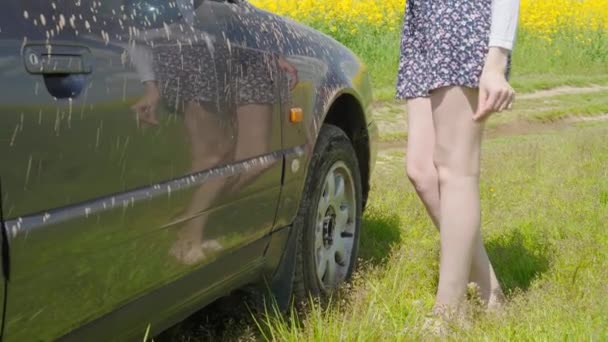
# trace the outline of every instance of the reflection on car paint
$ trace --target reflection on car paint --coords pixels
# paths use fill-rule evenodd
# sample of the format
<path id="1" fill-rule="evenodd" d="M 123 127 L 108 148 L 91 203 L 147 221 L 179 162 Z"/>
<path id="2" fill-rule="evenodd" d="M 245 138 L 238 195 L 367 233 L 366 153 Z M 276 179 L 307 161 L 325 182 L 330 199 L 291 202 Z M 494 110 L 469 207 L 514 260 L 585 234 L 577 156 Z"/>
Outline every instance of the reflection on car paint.
<path id="1" fill-rule="evenodd" d="M 269 234 L 279 222 L 292 222 L 299 199 L 299 191 L 281 191 L 281 184 L 293 184 L 290 189 L 298 189 L 304 178 L 304 171 L 326 111 L 336 97 L 355 86 L 362 103 L 369 103 L 370 91 L 351 82 L 362 69 L 361 63 L 333 44 L 333 40 L 291 21 L 263 12 L 244 2 L 232 4 L 198 0 L 192 18 L 165 18 L 166 13 L 157 12 L 155 17 L 139 17 L 121 1 L 89 1 L 43 2 L 25 0 L 11 1 L 0 18 L 0 76 L 9 84 L 0 95 L 0 177 L 3 187 L 2 208 L 10 238 L 11 275 L 5 340 L 10 341 L 26 340 L 32 336 L 44 340 L 57 338 L 78 324 L 98 318 L 135 297 L 143 295 L 246 244 Z M 88 46 L 94 59 L 93 74 L 82 76 L 85 82 L 78 96 L 57 99 L 47 94 L 50 76 L 30 75 L 24 70 L 21 52 L 31 44 L 44 44 L 50 56 L 59 44 Z M 132 106 L 143 97 L 140 60 L 132 57 L 133 46 L 144 46 L 152 51 L 151 67 L 159 77 L 160 100 L 153 117 L 134 113 Z M 304 110 L 304 123 L 289 125 L 288 110 L 296 105 Z M 59 74 L 56 85 L 70 92 L 77 79 Z M 283 157 L 293 172 L 282 173 Z M 168 8 L 179 8 L 179 3 L 160 1 Z"/>

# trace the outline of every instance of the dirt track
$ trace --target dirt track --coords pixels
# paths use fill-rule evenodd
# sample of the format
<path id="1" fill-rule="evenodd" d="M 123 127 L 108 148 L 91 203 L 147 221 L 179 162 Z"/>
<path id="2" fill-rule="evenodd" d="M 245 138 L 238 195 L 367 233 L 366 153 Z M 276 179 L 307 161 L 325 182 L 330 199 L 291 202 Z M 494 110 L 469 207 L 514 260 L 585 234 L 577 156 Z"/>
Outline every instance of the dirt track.
<path id="1" fill-rule="evenodd" d="M 580 122 L 603 121 L 608 121 L 608 114 L 589 116 L 571 115 L 559 120 L 549 121 L 541 121 L 527 118 L 519 113 L 513 113 L 512 119 L 506 119 L 513 112 L 504 112 L 498 122 L 491 122 L 486 129 L 485 137 L 490 139 L 502 136 L 520 135 L 531 134 L 546 131 L 563 129 Z M 379 146 L 381 150 L 401 148 L 405 147 L 407 139 L 407 118 L 404 102 L 379 102 L 373 105 L 374 114 L 382 136 Z M 519 95 L 517 100 L 524 101 L 535 100 L 542 102 L 561 95 L 585 94 L 608 91 L 608 86 L 593 86 L 589 87 L 561 87 Z M 533 112 L 532 108 L 522 108 L 521 112 L 528 113 Z M 387 140 L 387 136 L 392 137 Z"/>

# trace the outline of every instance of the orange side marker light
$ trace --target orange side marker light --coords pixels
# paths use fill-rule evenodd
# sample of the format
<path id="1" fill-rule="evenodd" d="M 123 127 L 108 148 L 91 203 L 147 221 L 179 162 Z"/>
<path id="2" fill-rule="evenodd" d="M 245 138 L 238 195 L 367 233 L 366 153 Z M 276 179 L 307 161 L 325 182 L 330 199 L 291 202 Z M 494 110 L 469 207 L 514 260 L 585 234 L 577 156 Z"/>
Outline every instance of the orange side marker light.
<path id="1" fill-rule="evenodd" d="M 301 123 L 303 120 L 303 112 L 302 108 L 292 108 L 290 111 L 290 122 L 293 123 Z"/>

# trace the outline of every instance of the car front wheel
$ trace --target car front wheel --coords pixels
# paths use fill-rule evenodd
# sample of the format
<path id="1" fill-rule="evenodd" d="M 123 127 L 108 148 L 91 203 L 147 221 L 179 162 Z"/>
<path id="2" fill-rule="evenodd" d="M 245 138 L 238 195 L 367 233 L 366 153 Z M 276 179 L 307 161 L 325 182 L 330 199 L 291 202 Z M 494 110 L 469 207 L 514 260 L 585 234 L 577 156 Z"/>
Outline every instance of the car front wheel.
<path id="1" fill-rule="evenodd" d="M 361 178 L 357 158 L 351 142 L 345 133 L 336 126 L 324 125 L 321 129 L 310 165 L 298 215 L 294 223 L 298 235 L 294 284 L 294 293 L 298 302 L 305 301 L 310 294 L 314 297 L 328 295 L 343 283 L 349 280 L 356 266 L 361 223 L 362 203 Z"/>

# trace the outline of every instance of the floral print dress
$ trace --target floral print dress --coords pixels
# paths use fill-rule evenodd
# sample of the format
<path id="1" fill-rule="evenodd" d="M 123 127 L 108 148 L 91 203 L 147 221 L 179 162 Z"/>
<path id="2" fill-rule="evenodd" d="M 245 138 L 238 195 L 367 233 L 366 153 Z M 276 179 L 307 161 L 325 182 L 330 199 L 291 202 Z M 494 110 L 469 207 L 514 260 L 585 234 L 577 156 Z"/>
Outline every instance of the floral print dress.
<path id="1" fill-rule="evenodd" d="M 492 0 L 407 0 L 405 18 L 402 35 L 401 50 L 396 97 L 400 99 L 409 99 L 428 96 L 433 89 L 449 86 L 459 86 L 477 88 L 488 49 L 491 26 L 492 10 Z"/>

